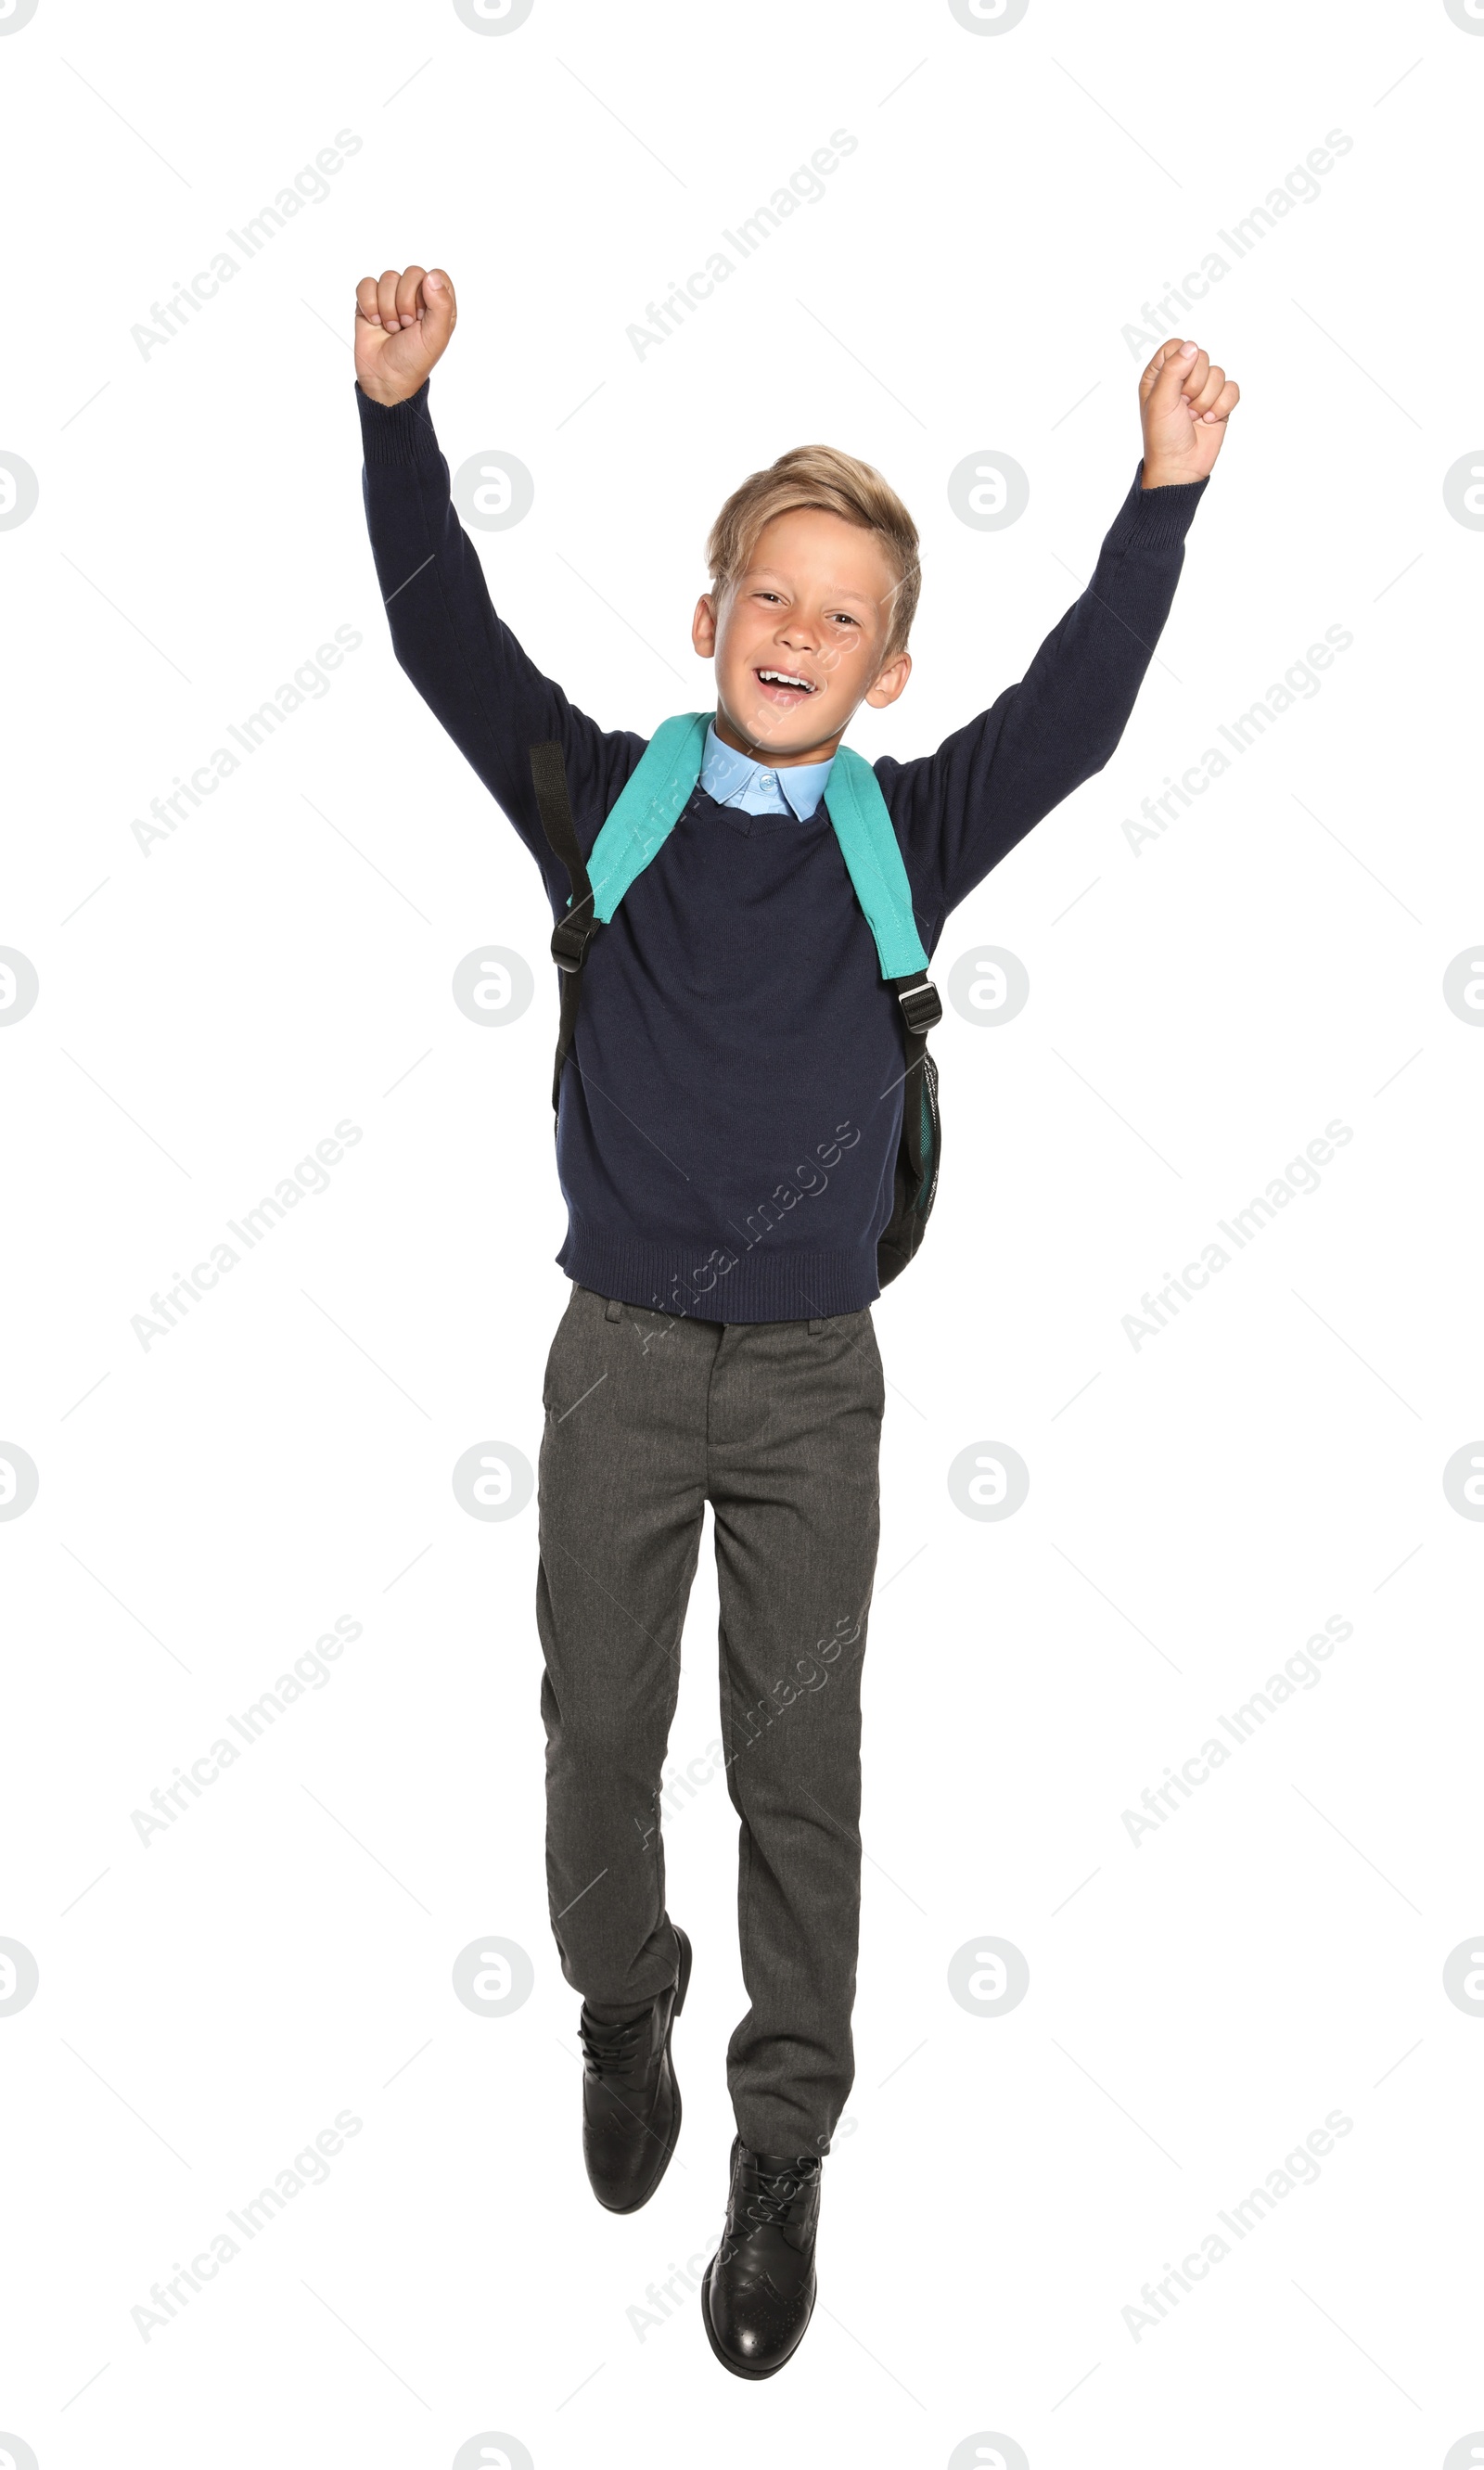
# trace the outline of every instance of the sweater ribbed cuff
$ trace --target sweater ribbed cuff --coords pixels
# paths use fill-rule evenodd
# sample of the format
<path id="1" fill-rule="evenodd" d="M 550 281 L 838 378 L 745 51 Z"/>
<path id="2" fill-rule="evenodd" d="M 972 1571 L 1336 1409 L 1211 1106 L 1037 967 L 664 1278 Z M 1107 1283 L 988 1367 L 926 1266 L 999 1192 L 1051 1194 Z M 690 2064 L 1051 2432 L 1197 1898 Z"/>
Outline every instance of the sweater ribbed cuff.
<path id="1" fill-rule="evenodd" d="M 1130 547 L 1165 548 L 1181 545 L 1209 479 L 1182 484 L 1165 484 L 1147 491 L 1142 487 L 1144 461 L 1141 457 L 1128 494 L 1111 528 L 1105 546 L 1121 550 Z"/>
<path id="2" fill-rule="evenodd" d="M 412 398 L 394 406 L 383 406 L 365 394 L 358 381 L 355 386 L 366 464 L 408 465 L 436 457 L 440 452 L 429 410 L 429 380 Z"/>

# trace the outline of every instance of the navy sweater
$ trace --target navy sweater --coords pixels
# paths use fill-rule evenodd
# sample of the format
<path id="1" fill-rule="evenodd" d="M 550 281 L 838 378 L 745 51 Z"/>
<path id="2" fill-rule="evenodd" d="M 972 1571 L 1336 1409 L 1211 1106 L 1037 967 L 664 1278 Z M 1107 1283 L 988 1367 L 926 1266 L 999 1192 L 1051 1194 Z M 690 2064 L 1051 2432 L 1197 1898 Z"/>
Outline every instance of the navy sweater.
<path id="1" fill-rule="evenodd" d="M 575 1051 L 563 1075 L 556 1162 L 570 1223 L 558 1262 L 576 1282 L 635 1304 L 732 1323 L 825 1317 L 862 1309 L 877 1296 L 876 1242 L 891 1214 L 902 1107 L 903 1032 L 823 804 L 808 822 L 721 807 L 698 788 L 672 833 L 588 950 Z M 1205 482 L 1141 491 L 1142 463 L 1083 593 L 1042 644 L 1024 679 L 926 757 L 874 765 L 905 862 L 922 944 L 931 955 L 948 915 L 1041 817 L 1108 761 L 1119 742 L 1173 596 L 1187 530 Z M 453 510 L 424 389 L 390 409 L 359 393 L 367 523 L 397 659 L 537 860 L 556 917 L 566 909 L 569 886 L 542 831 L 528 765 L 534 742 L 562 742 L 579 840 L 586 854 L 644 749 L 640 734 L 602 730 L 532 663 L 492 606 L 479 559 Z"/>

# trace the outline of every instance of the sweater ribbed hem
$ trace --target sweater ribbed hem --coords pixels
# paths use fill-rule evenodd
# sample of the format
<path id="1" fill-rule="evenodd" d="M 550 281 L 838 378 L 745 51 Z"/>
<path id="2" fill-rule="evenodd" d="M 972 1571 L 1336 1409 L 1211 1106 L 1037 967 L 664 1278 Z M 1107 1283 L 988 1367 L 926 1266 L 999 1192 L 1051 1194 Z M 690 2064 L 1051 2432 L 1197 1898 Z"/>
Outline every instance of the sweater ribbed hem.
<path id="1" fill-rule="evenodd" d="M 426 381 L 415 395 L 395 406 L 383 406 L 364 393 L 358 381 L 355 386 L 366 464 L 406 466 L 438 457 L 440 451 L 429 410 L 429 381 Z"/>
<path id="2" fill-rule="evenodd" d="M 575 1283 L 635 1306 L 718 1322 L 739 1324 L 830 1317 L 865 1309 L 880 1295 L 875 1246 L 850 1252 L 791 1252 L 783 1250 L 719 1251 L 708 1263 L 703 1246 L 683 1248 L 573 1231 L 556 1259 Z"/>
<path id="3" fill-rule="evenodd" d="M 1183 543 L 1200 500 L 1209 483 L 1209 478 L 1184 484 L 1165 484 L 1146 491 L 1143 487 L 1144 461 L 1141 457 L 1128 494 L 1107 536 L 1105 546 L 1120 551 L 1130 547 L 1165 548 Z"/>

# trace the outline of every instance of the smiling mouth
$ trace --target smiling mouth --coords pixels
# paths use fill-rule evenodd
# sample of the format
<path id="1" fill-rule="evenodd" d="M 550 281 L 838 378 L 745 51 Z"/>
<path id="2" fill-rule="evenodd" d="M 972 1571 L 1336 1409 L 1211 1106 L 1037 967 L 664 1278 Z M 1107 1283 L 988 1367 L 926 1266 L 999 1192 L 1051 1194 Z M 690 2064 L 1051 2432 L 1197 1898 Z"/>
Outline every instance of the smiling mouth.
<path id="1" fill-rule="evenodd" d="M 794 706 L 820 690 L 818 687 L 800 674 L 771 667 L 760 667 L 754 671 L 760 687 L 768 699 L 786 706 Z"/>

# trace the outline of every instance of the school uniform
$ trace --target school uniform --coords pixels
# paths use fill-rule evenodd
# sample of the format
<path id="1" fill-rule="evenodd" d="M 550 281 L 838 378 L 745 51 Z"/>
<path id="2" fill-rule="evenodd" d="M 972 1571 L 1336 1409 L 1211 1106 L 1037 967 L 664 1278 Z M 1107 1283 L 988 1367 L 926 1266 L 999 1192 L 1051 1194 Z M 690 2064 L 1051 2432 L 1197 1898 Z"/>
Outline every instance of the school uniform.
<path id="1" fill-rule="evenodd" d="M 729 2079 L 742 2144 L 755 2155 L 824 2152 L 848 2092 L 860 1890 L 860 1683 L 878 1534 L 877 1461 L 885 1386 L 870 1317 L 903 1125 L 903 1022 L 829 817 L 829 763 L 775 770 L 724 746 L 709 731 L 694 792 L 586 958 L 572 1051 L 561 1075 L 556 1163 L 569 1223 L 558 1259 L 573 1287 L 545 1371 L 537 1615 L 545 1665 L 550 1910 L 565 1975 L 600 2020 L 632 2017 L 677 1982 L 682 1945 L 666 1911 L 660 1786 L 706 1502 L 713 1505 L 721 1612 L 722 1733 L 728 1786 L 740 1820 L 739 1931 L 749 2007 L 729 2047 Z M 1022 678 L 930 755 L 872 766 L 905 870 L 917 934 L 931 955 L 950 913 L 1025 834 L 1115 752 L 1170 608 L 1202 482 L 1142 491 L 1140 465 L 1086 584 Z M 584 855 L 646 752 L 642 734 L 600 729 L 525 652 L 492 605 L 479 558 L 456 519 L 425 388 L 390 409 L 359 394 L 367 523 L 397 658 L 538 863 L 558 921 L 571 885 L 542 827 L 530 749 L 558 743 Z M 975 1293 L 975 1264 L 942 1255 L 933 1265 L 946 1308 Z"/>

